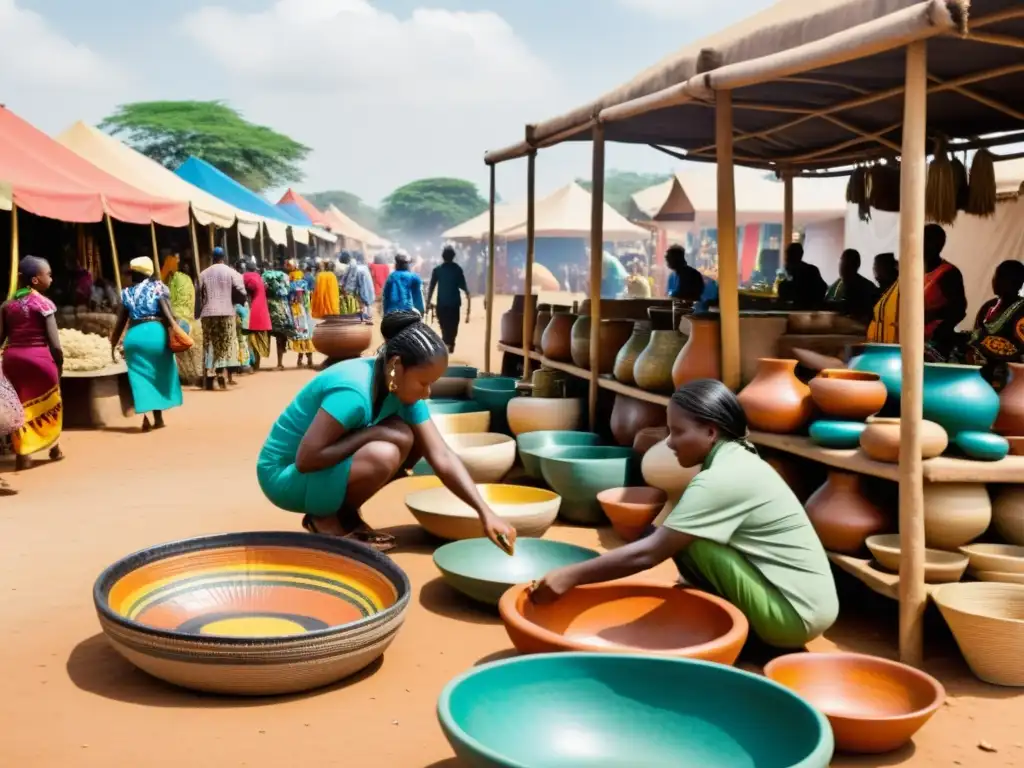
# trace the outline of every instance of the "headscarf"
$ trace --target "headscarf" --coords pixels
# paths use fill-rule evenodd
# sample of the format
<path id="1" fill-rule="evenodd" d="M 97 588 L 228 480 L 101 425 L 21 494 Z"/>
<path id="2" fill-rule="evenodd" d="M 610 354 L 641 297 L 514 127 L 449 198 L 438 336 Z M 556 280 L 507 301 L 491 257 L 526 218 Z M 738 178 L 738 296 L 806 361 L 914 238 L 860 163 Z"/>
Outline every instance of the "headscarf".
<path id="1" fill-rule="evenodd" d="M 155 270 L 152 258 L 145 256 L 140 256 L 131 260 L 129 265 L 132 272 L 144 275 L 150 277 L 153 275 Z"/>
<path id="2" fill-rule="evenodd" d="M 163 263 L 161 267 L 161 280 L 166 283 L 168 282 L 171 275 L 178 271 L 179 267 L 180 257 L 176 254 L 171 254 L 164 257 Z"/>

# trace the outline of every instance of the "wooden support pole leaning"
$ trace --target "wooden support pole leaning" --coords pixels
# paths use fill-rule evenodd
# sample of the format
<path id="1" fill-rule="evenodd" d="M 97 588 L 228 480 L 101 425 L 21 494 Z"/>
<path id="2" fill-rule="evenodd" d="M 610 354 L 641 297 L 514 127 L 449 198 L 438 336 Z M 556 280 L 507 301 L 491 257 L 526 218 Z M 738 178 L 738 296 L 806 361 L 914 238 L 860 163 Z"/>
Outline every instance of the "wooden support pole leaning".
<path id="1" fill-rule="evenodd" d="M 532 151 L 528 157 L 526 241 L 526 261 L 524 279 L 523 351 L 523 381 L 529 380 L 531 366 L 530 349 L 533 335 L 536 316 L 536 303 L 533 297 L 533 270 L 535 243 L 535 202 L 536 152 Z"/>
<path id="2" fill-rule="evenodd" d="M 112 254 L 115 281 L 119 297 L 122 290 L 121 272 L 118 253 L 115 238 L 112 220 L 109 214 L 105 214 L 105 218 Z"/>
<path id="3" fill-rule="evenodd" d="M 11 229 L 10 252 L 11 261 L 9 289 L 7 295 L 7 299 L 12 298 L 17 289 L 17 283 L 19 264 L 19 249 L 18 208 L 17 204 L 12 202 L 11 213 Z"/>
<path id="4" fill-rule="evenodd" d="M 491 372 L 492 333 L 494 293 L 495 257 L 495 216 L 496 194 L 496 166 L 492 164 L 490 168 L 489 225 L 488 261 L 485 292 L 485 351 L 484 355 L 485 363 L 485 372 Z"/>
<path id="5" fill-rule="evenodd" d="M 151 230 L 151 235 L 153 258 L 156 274 L 161 273 L 161 268 L 159 256 L 157 237 L 155 227 L 155 223 L 151 222 L 150 228 Z"/>
<path id="6" fill-rule="evenodd" d="M 899 529 L 901 544 L 899 591 L 900 600 L 899 619 L 900 657 L 904 663 L 919 667 L 923 660 L 923 623 L 927 600 L 925 585 L 925 545 L 923 471 L 921 448 L 921 424 L 923 416 L 924 326 L 924 291 L 923 236 L 926 203 L 927 49 L 925 41 L 908 45 L 906 52 L 906 79 L 901 177 L 900 232 L 900 336 L 902 363 L 901 417 L 899 463 Z"/>
<path id="7" fill-rule="evenodd" d="M 599 381 L 601 301 L 601 292 L 603 257 L 603 216 L 605 177 L 605 133 L 603 124 L 597 121 L 592 130 L 593 151 L 592 164 L 592 190 L 590 274 L 591 333 L 590 342 L 590 357 L 592 374 L 589 379 L 588 422 L 591 431 L 596 431 L 597 405 L 599 389 Z"/>
<path id="8" fill-rule="evenodd" d="M 193 254 L 193 260 L 195 271 L 195 279 L 197 282 L 201 272 L 197 234 L 196 232 L 195 221 L 194 217 L 190 217 L 190 230 Z"/>
<path id="9" fill-rule="evenodd" d="M 716 96 L 717 188 L 718 224 L 718 277 L 720 290 L 721 360 L 722 382 L 736 392 L 741 386 L 741 362 L 740 349 L 738 264 L 735 192 L 734 185 L 733 129 L 732 91 L 717 91 Z"/>
<path id="10" fill-rule="evenodd" d="M 784 196 L 783 233 L 780 251 L 780 255 L 784 255 L 785 251 L 793 241 L 794 227 L 793 184 L 793 175 L 789 172 L 783 172 Z"/>

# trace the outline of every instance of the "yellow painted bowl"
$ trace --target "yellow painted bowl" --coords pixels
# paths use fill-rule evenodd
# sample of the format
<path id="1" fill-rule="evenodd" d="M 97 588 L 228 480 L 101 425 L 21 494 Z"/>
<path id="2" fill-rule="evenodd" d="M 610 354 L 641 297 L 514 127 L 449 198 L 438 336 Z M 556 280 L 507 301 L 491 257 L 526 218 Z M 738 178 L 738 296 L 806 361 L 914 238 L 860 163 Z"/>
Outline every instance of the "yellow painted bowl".
<path id="1" fill-rule="evenodd" d="M 202 691 L 240 695 L 270 695 L 297 692 L 333 683 L 366 667 L 383 653 L 402 625 L 411 594 L 408 578 L 393 561 L 359 544 L 337 538 L 297 533 L 258 532 L 216 535 L 158 545 L 121 559 L 102 572 L 94 587 L 94 600 L 101 626 L 116 651 L 147 673 L 177 685 Z"/>
<path id="2" fill-rule="evenodd" d="M 504 484 L 481 484 L 476 486 L 483 498 L 497 515 L 512 525 L 521 537 L 541 537 L 555 521 L 561 502 L 561 496 L 546 489 Z M 448 540 L 457 540 L 482 537 L 483 531 L 476 512 L 446 488 L 440 487 L 411 493 L 406 498 L 406 505 L 422 527 L 435 536 Z"/>

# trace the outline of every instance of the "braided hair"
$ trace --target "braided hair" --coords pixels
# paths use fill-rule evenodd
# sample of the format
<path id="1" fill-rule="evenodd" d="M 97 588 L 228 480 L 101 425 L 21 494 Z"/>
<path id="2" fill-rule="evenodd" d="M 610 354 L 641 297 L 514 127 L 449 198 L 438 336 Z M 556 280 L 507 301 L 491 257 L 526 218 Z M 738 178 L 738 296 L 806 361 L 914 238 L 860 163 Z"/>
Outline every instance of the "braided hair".
<path id="1" fill-rule="evenodd" d="M 716 426 L 723 439 L 739 443 L 750 452 L 756 453 L 756 449 L 748 439 L 748 427 L 746 415 L 735 394 L 719 381 L 711 379 L 701 379 L 682 385 L 671 397 L 671 403 L 675 404 L 699 421 Z"/>

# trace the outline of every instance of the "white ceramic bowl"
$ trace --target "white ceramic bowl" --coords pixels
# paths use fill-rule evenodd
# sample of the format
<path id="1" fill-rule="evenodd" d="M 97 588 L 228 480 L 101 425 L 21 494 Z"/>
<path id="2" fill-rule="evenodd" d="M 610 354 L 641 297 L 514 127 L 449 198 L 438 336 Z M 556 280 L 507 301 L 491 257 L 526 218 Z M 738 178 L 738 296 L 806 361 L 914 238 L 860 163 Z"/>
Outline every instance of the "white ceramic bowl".
<path id="1" fill-rule="evenodd" d="M 925 582 L 932 584 L 956 582 L 961 579 L 968 565 L 968 559 L 966 555 L 934 549 L 925 549 Z M 883 534 L 868 537 L 865 543 L 877 562 L 890 571 L 898 574 L 901 551 L 899 534 Z"/>
<path id="2" fill-rule="evenodd" d="M 479 483 L 497 483 L 507 474 L 515 462 L 516 454 L 516 441 L 508 436 L 495 433 L 444 434 L 445 441 L 462 461 L 474 482 Z"/>
<path id="3" fill-rule="evenodd" d="M 578 429 L 582 418 L 583 404 L 582 399 L 522 397 L 516 397 L 509 402 L 507 410 L 507 419 L 512 432 L 516 435 L 537 431 L 570 431 Z"/>
<path id="4" fill-rule="evenodd" d="M 465 413 L 443 414 L 431 414 L 431 419 L 443 435 L 452 435 L 472 433 L 487 433 L 490 427 L 491 413 L 488 409 Z"/>
<path id="5" fill-rule="evenodd" d="M 477 487 L 482 496 L 496 514 L 515 528 L 519 536 L 537 538 L 541 537 L 555 521 L 561 502 L 561 496 L 546 489 L 503 484 L 482 484 Z M 406 505 L 422 527 L 439 538 L 451 540 L 483 537 L 483 530 L 475 511 L 444 487 L 410 493 L 406 498 Z"/>

